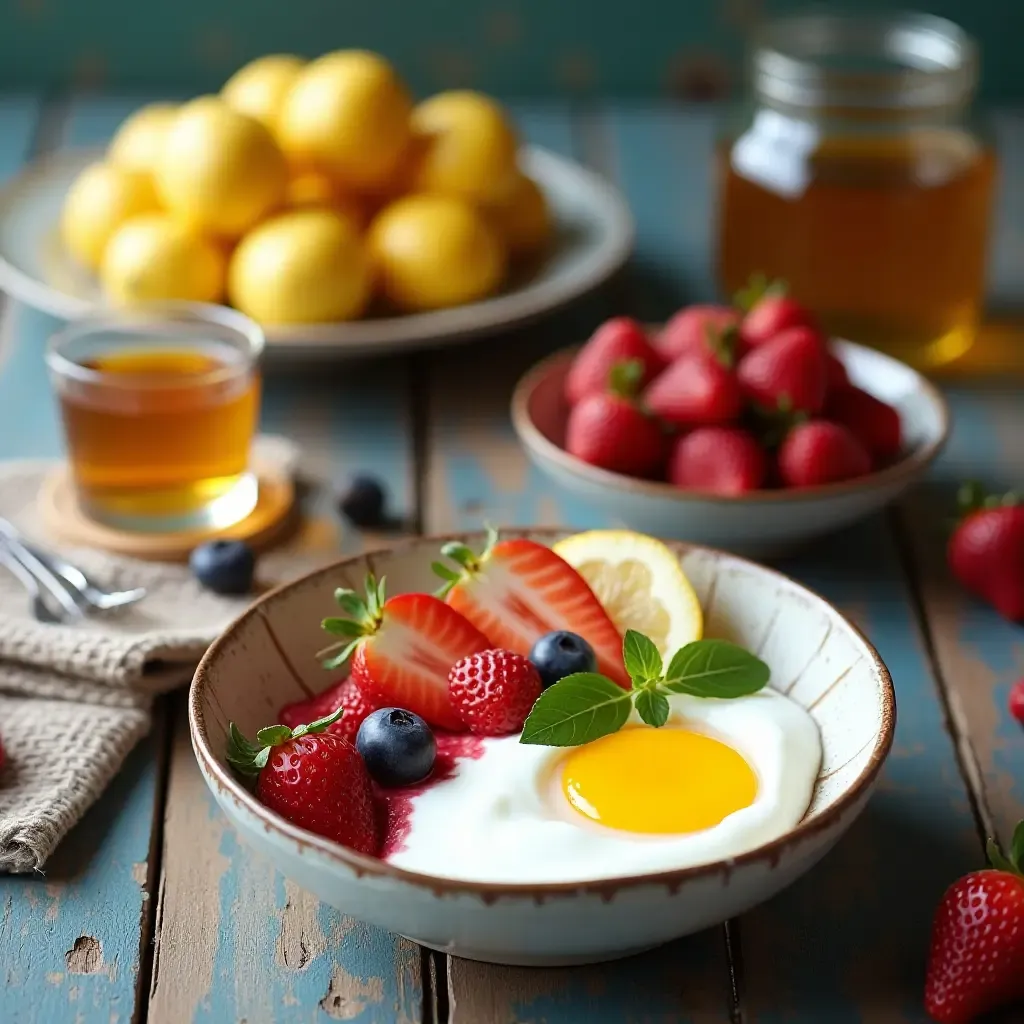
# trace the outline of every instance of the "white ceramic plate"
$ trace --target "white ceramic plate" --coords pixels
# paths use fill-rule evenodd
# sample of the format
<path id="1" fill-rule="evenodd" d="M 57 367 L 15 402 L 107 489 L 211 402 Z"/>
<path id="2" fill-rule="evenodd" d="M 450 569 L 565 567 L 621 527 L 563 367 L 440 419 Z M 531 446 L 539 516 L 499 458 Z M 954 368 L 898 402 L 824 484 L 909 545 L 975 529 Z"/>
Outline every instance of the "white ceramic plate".
<path id="1" fill-rule="evenodd" d="M 511 417 L 525 452 L 557 489 L 589 501 L 612 521 L 638 531 L 703 544 L 754 557 L 776 556 L 855 522 L 884 507 L 920 478 L 945 444 L 949 431 L 949 412 L 941 393 L 918 372 L 890 356 L 850 342 L 834 341 L 832 346 L 854 384 L 898 409 L 901 418 L 904 446 L 903 457 L 892 465 L 858 479 L 814 487 L 755 491 L 736 497 L 683 489 L 664 482 L 644 481 L 594 467 L 568 454 L 563 447 L 569 410 L 563 396 L 565 378 L 576 350 L 562 351 L 535 366 L 520 380 L 513 395 Z"/>
<path id="2" fill-rule="evenodd" d="M 794 829 L 772 842 L 725 860 L 673 871 L 587 881 L 587 864 L 580 864 L 580 882 L 557 884 L 479 884 L 417 873 L 359 854 L 295 826 L 261 805 L 229 768 L 224 752 L 229 721 L 249 735 L 275 719 L 280 706 L 324 689 L 328 681 L 313 652 L 324 643 L 319 621 L 332 611 L 335 586 L 360 587 L 368 569 L 387 577 L 390 593 L 432 590 L 435 580 L 430 565 L 445 538 L 422 538 L 324 567 L 259 599 L 211 646 L 198 667 L 190 692 L 189 716 L 192 741 L 204 779 L 229 820 L 244 839 L 270 859 L 280 871 L 325 902 L 352 915 L 454 955 L 491 962 L 535 966 L 591 962 L 624 956 L 723 921 L 770 897 L 800 876 L 827 852 L 863 809 L 892 742 L 896 711 L 892 679 L 872 646 L 833 606 L 780 574 L 721 552 L 679 544 L 671 544 L 703 604 L 706 635 L 729 639 L 756 651 L 771 666 L 771 685 L 807 709 L 819 727 L 824 754 L 808 812 Z M 515 531 L 549 545 L 566 531 Z M 478 534 L 458 538 L 477 548 L 484 538 Z M 841 927 L 841 921 L 822 919 L 822 927 Z"/>
<path id="3" fill-rule="evenodd" d="M 541 149 L 529 148 L 522 153 L 523 169 L 538 181 L 554 212 L 557 235 L 551 254 L 540 267 L 493 298 L 453 309 L 398 317 L 383 317 L 343 323 L 273 326 L 266 331 L 269 350 L 294 356 L 333 358 L 390 352 L 442 345 L 509 328 L 546 314 L 599 286 L 627 260 L 633 241 L 633 221 L 619 192 L 582 166 Z M 13 297 L 61 319 L 74 319 L 104 302 L 95 277 L 77 265 L 64 250 L 57 230 L 65 193 L 80 169 L 103 154 L 94 149 L 55 154 L 29 167 L 0 190 L 0 287 Z"/>

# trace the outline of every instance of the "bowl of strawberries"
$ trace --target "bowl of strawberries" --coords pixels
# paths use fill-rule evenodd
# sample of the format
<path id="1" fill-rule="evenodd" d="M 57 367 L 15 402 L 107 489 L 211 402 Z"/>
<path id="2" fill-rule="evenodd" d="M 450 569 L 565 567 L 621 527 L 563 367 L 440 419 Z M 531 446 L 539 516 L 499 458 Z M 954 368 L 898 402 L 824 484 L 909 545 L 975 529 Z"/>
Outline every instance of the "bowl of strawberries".
<path id="1" fill-rule="evenodd" d="M 582 347 L 556 353 L 530 370 L 517 385 L 512 400 L 512 424 L 531 459 L 562 491 L 584 498 L 621 523 L 636 530 L 756 555 L 778 554 L 850 524 L 885 506 L 919 478 L 940 452 L 949 432 L 949 412 L 940 392 L 912 368 L 880 352 L 850 342 L 827 339 L 810 312 L 775 286 L 768 286 L 741 307 L 694 305 L 683 308 L 661 327 L 648 327 L 624 316 L 607 320 Z"/>

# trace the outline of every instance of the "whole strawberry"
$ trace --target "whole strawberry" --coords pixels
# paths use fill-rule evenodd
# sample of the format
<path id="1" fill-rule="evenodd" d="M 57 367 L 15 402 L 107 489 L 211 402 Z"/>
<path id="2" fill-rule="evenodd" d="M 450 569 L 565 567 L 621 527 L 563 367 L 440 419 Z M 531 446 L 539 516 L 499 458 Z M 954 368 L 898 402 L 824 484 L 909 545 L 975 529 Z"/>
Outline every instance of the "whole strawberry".
<path id="1" fill-rule="evenodd" d="M 848 374 L 844 364 L 833 352 L 826 352 L 826 391 L 829 395 L 834 391 L 849 386 L 850 382 Z"/>
<path id="2" fill-rule="evenodd" d="M 944 894 L 934 919 L 925 986 L 925 1009 L 937 1024 L 966 1024 L 981 1015 L 1024 998 L 1024 822 L 1019 823 L 1014 833 L 1010 855 L 1005 857 L 993 840 L 989 842 L 989 859 L 994 867 L 969 874 L 955 882 Z"/>
<path id="3" fill-rule="evenodd" d="M 788 296 L 784 284 L 778 281 L 770 283 L 763 279 L 755 280 L 737 296 L 738 303 L 748 310 L 740 325 L 739 332 L 744 344 L 751 347 L 763 344 L 785 330 L 796 327 L 806 327 L 817 331 L 817 325 L 812 313 L 794 299 Z"/>
<path id="4" fill-rule="evenodd" d="M 876 465 L 883 465 L 893 460 L 900 452 L 902 443 L 900 414 L 896 409 L 868 393 L 852 385 L 831 390 L 827 400 L 825 414 L 829 420 L 844 425 L 864 444 Z"/>
<path id="5" fill-rule="evenodd" d="M 1021 725 L 1024 726 L 1024 678 L 1015 683 L 1011 689 L 1008 700 L 1008 708 L 1012 717 Z"/>
<path id="6" fill-rule="evenodd" d="M 282 707 L 277 714 L 281 723 L 292 728 L 328 716 L 338 708 L 342 708 L 343 715 L 331 724 L 327 731 L 332 734 L 341 736 L 353 742 L 363 720 L 381 706 L 361 691 L 352 679 L 343 679 L 318 695 Z"/>
<path id="7" fill-rule="evenodd" d="M 705 491 L 723 495 L 738 495 L 760 488 L 765 481 L 767 461 L 763 448 L 749 431 L 734 427 L 703 427 L 694 430 L 677 440 L 669 461 L 669 481 L 680 488 Z"/>
<path id="8" fill-rule="evenodd" d="M 821 412 L 825 401 L 828 376 L 827 353 L 823 339 L 819 333 L 807 327 L 794 327 L 781 332 L 756 347 L 740 360 L 737 370 L 739 383 L 746 397 L 757 406 L 770 411 L 778 410 L 816 415 Z"/>
<path id="9" fill-rule="evenodd" d="M 602 393 L 609 388 L 613 370 L 618 364 L 635 363 L 637 367 L 637 386 L 642 387 L 665 367 L 666 361 L 651 344 L 642 326 L 636 321 L 627 317 L 618 317 L 607 321 L 598 328 L 574 359 L 565 381 L 565 397 L 572 406 L 588 395 Z"/>
<path id="10" fill-rule="evenodd" d="M 636 373 L 627 365 L 616 368 L 612 375 L 612 389 L 607 392 L 588 395 L 574 406 L 570 413 L 566 429 L 566 451 L 587 463 L 607 470 L 637 477 L 649 477 L 661 472 L 666 454 L 666 439 L 661 427 L 653 418 L 640 409 L 631 396 L 637 380 Z"/>
<path id="11" fill-rule="evenodd" d="M 541 679 L 534 665 L 523 655 L 500 649 L 494 649 L 475 654 L 461 660 L 452 667 L 449 677 L 449 690 L 452 704 L 470 731 L 478 735 L 499 736 L 520 731 L 542 689 Z"/>
<path id="12" fill-rule="evenodd" d="M 871 461 L 867 451 L 857 438 L 844 426 L 825 421 L 813 421 L 797 425 L 787 435 L 778 452 L 777 461 L 779 473 L 786 487 L 806 487 L 838 482 L 866 475 L 871 471 Z"/>
<path id="13" fill-rule="evenodd" d="M 731 423 L 739 417 L 742 407 L 742 395 L 735 375 L 717 358 L 699 350 L 680 358 L 653 380 L 643 395 L 643 404 L 647 410 L 672 425 L 682 427 Z"/>
<path id="14" fill-rule="evenodd" d="M 1006 618 L 1012 621 L 1024 621 L 1024 508 L 1016 504 L 1016 496 L 1011 494 L 1000 498 L 985 495 L 977 484 L 967 484 L 962 489 L 959 497 L 961 508 L 966 514 L 952 535 L 947 551 L 948 563 L 953 574 L 965 588 L 989 603 Z"/>
<path id="15" fill-rule="evenodd" d="M 340 707 L 330 716 L 293 728 L 277 724 L 258 731 L 254 745 L 231 722 L 226 759 L 240 773 L 256 777 L 256 795 L 260 802 L 292 823 L 364 854 L 376 854 L 378 846 L 371 782 L 362 759 L 350 741 L 326 731 L 342 714 Z"/>
<path id="16" fill-rule="evenodd" d="M 684 355 L 700 352 L 713 354 L 721 349 L 723 345 L 732 346 L 738 339 L 737 328 L 740 321 L 740 313 L 730 307 L 710 305 L 691 305 L 677 312 L 664 326 L 654 340 L 657 350 L 669 361 L 674 361 Z"/>

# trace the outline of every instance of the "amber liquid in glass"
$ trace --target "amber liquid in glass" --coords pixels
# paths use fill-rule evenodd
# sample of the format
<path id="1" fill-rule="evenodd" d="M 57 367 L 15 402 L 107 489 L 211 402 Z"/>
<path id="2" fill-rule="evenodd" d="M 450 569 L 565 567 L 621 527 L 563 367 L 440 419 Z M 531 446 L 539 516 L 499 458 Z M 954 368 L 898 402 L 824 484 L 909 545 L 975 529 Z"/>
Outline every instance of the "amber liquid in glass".
<path id="1" fill-rule="evenodd" d="M 888 141 L 851 139 L 820 143 L 801 169 L 806 182 L 800 189 L 778 189 L 736 173 L 726 148 L 719 155 L 721 198 L 719 270 L 722 286 L 732 295 L 756 272 L 786 280 L 793 295 L 816 310 L 828 333 L 870 345 L 925 369 L 956 359 L 972 345 L 980 315 L 995 164 L 993 153 L 962 139 L 912 136 Z"/>
<path id="2" fill-rule="evenodd" d="M 229 493 L 248 470 L 250 447 L 258 416 L 260 384 L 256 370 L 238 365 L 239 355 L 224 347 L 213 344 L 185 349 L 144 349 L 120 351 L 83 362 L 83 367 L 103 374 L 103 378 L 64 381 L 59 396 L 74 480 L 83 506 L 121 517 L 186 515 Z"/>

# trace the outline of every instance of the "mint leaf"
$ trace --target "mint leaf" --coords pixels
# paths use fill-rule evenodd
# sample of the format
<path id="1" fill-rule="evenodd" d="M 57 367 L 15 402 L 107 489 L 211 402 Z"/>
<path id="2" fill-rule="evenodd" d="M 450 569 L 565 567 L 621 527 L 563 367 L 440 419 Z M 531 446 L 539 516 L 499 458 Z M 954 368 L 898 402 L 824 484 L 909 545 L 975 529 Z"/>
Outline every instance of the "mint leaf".
<path id="1" fill-rule="evenodd" d="M 663 666 L 662 658 L 655 644 L 646 635 L 630 629 L 626 631 L 623 643 L 623 657 L 626 670 L 633 681 L 635 687 L 640 684 L 661 678 Z"/>
<path id="2" fill-rule="evenodd" d="M 769 666 L 746 650 L 725 640 L 705 639 L 688 643 L 673 656 L 665 676 L 664 687 L 672 692 L 707 698 L 733 698 L 757 692 L 767 684 L 770 674 Z"/>
<path id="3" fill-rule="evenodd" d="M 635 697 L 635 707 L 642 720 L 647 724 L 654 727 L 661 727 L 667 722 L 670 709 L 667 698 L 655 690 L 645 689 L 638 692 Z"/>
<path id="4" fill-rule="evenodd" d="M 526 744 L 557 746 L 576 746 L 615 732 L 628 720 L 631 708 L 631 693 L 598 673 L 576 673 L 565 677 L 544 691 L 535 703 L 523 727 L 520 742 Z"/>

